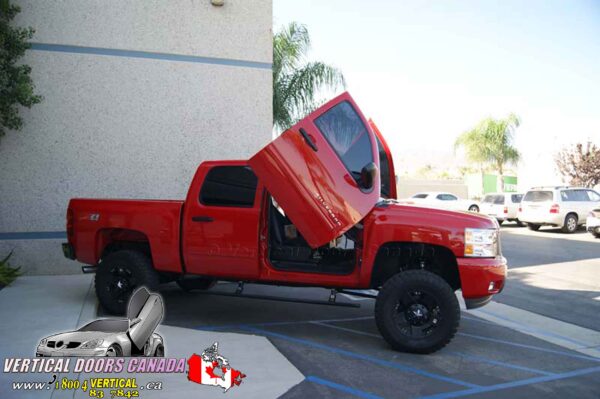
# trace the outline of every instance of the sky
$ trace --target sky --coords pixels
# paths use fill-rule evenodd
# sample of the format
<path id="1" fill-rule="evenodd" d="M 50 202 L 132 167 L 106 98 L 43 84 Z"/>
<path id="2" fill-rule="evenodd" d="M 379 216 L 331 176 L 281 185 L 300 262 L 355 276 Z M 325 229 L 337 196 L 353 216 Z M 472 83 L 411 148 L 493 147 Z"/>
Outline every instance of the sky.
<path id="1" fill-rule="evenodd" d="M 522 120 L 516 133 L 515 142 L 523 157 L 516 169 L 521 190 L 536 185 L 559 184 L 562 180 L 555 167 L 554 156 L 562 147 L 590 139 L 600 145 L 600 1 L 508 0 L 494 1 L 306 0 L 273 0 L 274 30 L 292 21 L 306 25 L 311 35 L 312 49 L 307 59 L 324 61 L 339 68 L 346 78 L 347 87 L 365 115 L 374 119 L 393 151 L 395 162 L 404 173 L 412 173 L 429 163 L 440 170 L 449 169 L 464 163 L 460 153 L 454 154 L 453 144 L 457 136 L 487 117 L 504 117 L 514 111 Z"/>

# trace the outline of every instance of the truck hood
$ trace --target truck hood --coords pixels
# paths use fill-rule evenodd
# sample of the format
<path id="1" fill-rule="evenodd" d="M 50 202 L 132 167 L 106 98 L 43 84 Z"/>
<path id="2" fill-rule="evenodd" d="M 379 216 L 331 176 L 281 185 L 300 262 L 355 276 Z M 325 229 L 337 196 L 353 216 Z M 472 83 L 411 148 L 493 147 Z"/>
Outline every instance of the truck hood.
<path id="1" fill-rule="evenodd" d="M 417 205 L 402 204 L 392 200 L 386 200 L 378 203 L 373 211 L 379 217 L 398 217 L 405 221 L 412 220 L 417 220 L 422 226 L 437 227 L 447 229 L 449 225 L 459 228 L 498 228 L 499 226 L 496 220 L 488 216 L 472 212 L 448 210 Z"/>

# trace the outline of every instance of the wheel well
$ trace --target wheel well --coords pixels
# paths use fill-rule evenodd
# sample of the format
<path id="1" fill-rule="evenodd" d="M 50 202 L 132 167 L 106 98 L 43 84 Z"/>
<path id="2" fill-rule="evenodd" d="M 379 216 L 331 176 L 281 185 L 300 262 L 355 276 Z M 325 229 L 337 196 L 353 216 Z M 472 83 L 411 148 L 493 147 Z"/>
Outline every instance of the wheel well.
<path id="1" fill-rule="evenodd" d="M 565 221 L 566 219 L 569 215 L 571 215 L 575 216 L 576 219 L 579 223 L 579 220 L 578 216 L 576 212 L 568 212 L 565 216 Z"/>
<path id="2" fill-rule="evenodd" d="M 393 242 L 384 244 L 380 247 L 376 256 L 371 277 L 371 287 L 376 288 L 380 287 L 390 278 L 399 272 L 406 270 L 424 269 L 440 276 L 455 290 L 460 289 L 460 280 L 456 258 L 452 252 L 446 247 L 430 244 L 407 242 Z"/>
<path id="3" fill-rule="evenodd" d="M 142 253 L 152 259 L 150 245 L 148 238 L 144 233 L 138 231 L 125 229 L 104 229 L 98 232 L 98 240 L 97 238 L 98 252 L 100 255 L 99 260 L 101 260 L 110 254 L 122 250 L 134 250 Z"/>

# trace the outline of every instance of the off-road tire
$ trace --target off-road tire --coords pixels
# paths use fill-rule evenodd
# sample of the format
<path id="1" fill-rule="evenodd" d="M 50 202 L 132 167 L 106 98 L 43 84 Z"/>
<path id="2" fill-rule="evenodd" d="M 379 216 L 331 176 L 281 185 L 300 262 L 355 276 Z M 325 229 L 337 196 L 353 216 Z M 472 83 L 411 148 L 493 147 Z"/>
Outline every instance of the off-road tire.
<path id="1" fill-rule="evenodd" d="M 567 234 L 571 234 L 576 232 L 578 228 L 578 219 L 576 214 L 570 213 L 565 218 L 564 224 L 563 225 L 561 229 L 562 232 Z"/>
<path id="2" fill-rule="evenodd" d="M 119 315 L 125 314 L 130 296 L 137 287 L 144 286 L 150 291 L 157 291 L 160 281 L 159 274 L 154 270 L 151 260 L 144 254 L 140 252 L 132 250 L 120 250 L 110 254 L 99 263 L 95 278 L 95 286 L 97 297 L 100 303 L 109 313 Z M 115 269 L 122 270 L 126 275 L 122 277 L 126 280 L 129 275 L 129 283 L 125 288 L 121 296 L 116 298 L 113 294 L 116 279 L 115 274 Z"/>
<path id="3" fill-rule="evenodd" d="M 378 329 L 383 337 L 393 349 L 413 353 L 425 354 L 434 352 L 442 348 L 449 343 L 457 331 L 460 319 L 460 309 L 458 301 L 450 285 L 438 275 L 424 270 L 410 270 L 396 274 L 384 283 L 378 294 L 375 307 L 375 318 Z M 394 320 L 398 311 L 398 304 L 403 294 L 411 291 L 419 291 L 435 297 L 439 310 L 439 322 L 429 336 L 414 338 L 404 335 Z"/>
<path id="4" fill-rule="evenodd" d="M 189 292 L 195 290 L 208 290 L 212 288 L 217 284 L 217 280 L 209 277 L 197 277 L 192 280 L 180 279 L 176 280 L 177 285 L 185 292 Z"/>
<path id="5" fill-rule="evenodd" d="M 534 231 L 538 231 L 540 229 L 541 225 L 537 224 L 528 223 L 527 226 L 530 230 Z"/>

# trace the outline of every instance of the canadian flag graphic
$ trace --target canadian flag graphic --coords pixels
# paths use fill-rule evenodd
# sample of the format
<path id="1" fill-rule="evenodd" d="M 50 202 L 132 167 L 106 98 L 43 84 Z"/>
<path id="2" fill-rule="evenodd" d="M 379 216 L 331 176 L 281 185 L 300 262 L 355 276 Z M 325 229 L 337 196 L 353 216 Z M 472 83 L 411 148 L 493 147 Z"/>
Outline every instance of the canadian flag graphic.
<path id="1" fill-rule="evenodd" d="M 201 355 L 193 354 L 188 360 L 189 371 L 188 372 L 188 379 L 199 384 L 213 386 L 219 386 L 226 392 L 233 386 L 238 386 L 242 383 L 242 379 L 246 377 L 242 372 L 231 368 L 227 359 L 218 353 L 218 344 L 216 341 L 212 346 L 204 350 Z"/>

